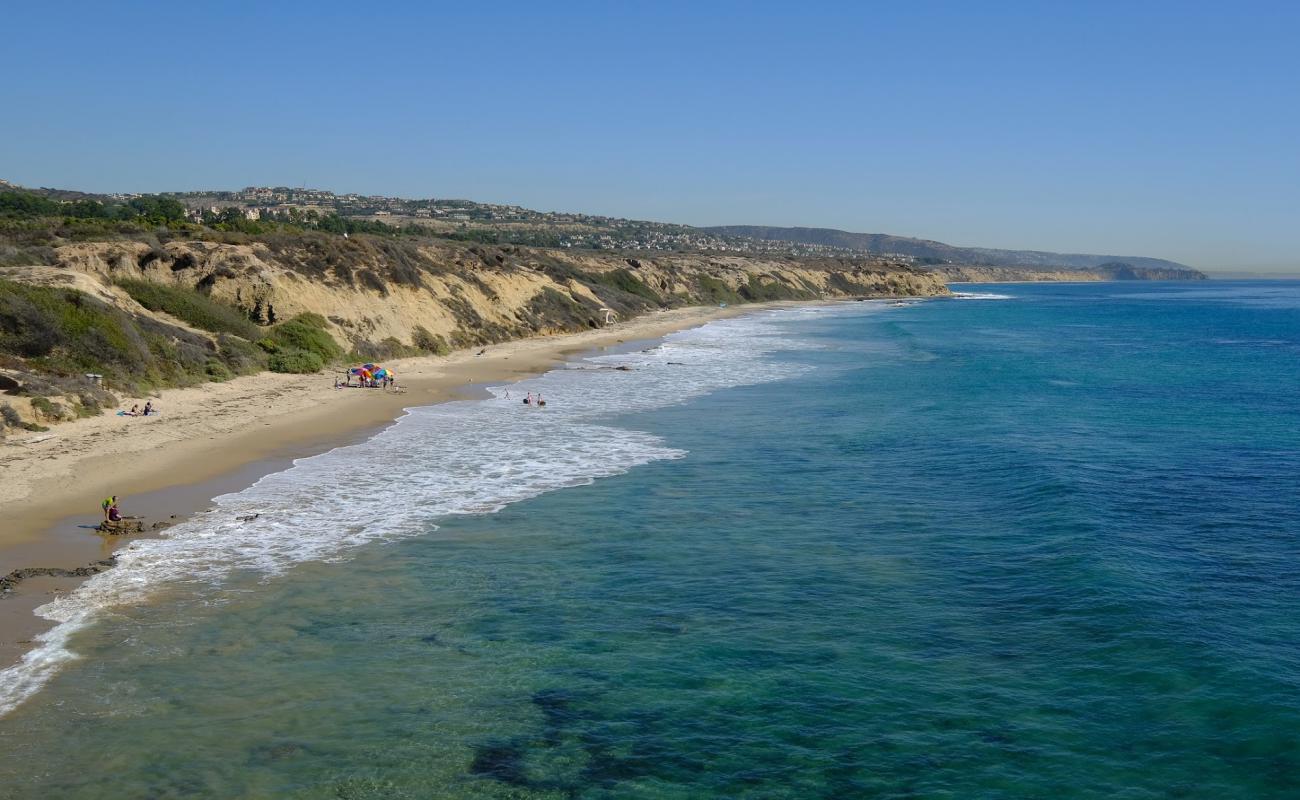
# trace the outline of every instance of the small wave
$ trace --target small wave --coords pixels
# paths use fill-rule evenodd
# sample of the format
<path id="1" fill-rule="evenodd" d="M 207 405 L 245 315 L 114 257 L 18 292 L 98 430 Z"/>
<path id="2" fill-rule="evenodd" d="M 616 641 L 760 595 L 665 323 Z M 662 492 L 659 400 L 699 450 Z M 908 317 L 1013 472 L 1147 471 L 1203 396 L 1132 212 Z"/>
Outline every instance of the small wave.
<path id="1" fill-rule="evenodd" d="M 1015 298 L 1009 295 L 990 293 L 962 292 L 954 292 L 951 296 L 952 299 L 963 300 L 1008 300 Z"/>
<path id="2" fill-rule="evenodd" d="M 520 383 L 492 389 L 492 398 L 411 408 L 398 422 L 366 441 L 296 461 L 288 470 L 265 476 L 250 488 L 214 499 L 214 508 L 170 529 L 164 538 L 135 541 L 118 551 L 118 566 L 89 579 L 74 591 L 36 609 L 38 614 L 57 623 L 18 664 L 0 672 L 0 716 L 39 690 L 63 665 L 77 657 L 68 644 L 70 637 L 112 607 L 139 603 L 168 582 L 218 586 L 234 570 L 252 570 L 270 577 L 304 561 L 339 559 L 364 543 L 421 534 L 437 517 L 487 513 L 538 495 L 616 475 L 652 461 L 685 457 L 685 452 L 668 446 L 657 436 L 608 424 L 613 416 L 670 405 L 725 388 L 785 379 L 807 368 L 767 358 L 774 351 L 818 346 L 789 335 L 782 320 L 794 318 L 778 310 L 713 323 L 667 337 L 661 345 L 642 352 L 603 355 L 587 359 L 585 365 L 629 369 L 559 369 Z M 520 401 L 530 391 L 546 397 L 546 409 L 524 406 Z"/>

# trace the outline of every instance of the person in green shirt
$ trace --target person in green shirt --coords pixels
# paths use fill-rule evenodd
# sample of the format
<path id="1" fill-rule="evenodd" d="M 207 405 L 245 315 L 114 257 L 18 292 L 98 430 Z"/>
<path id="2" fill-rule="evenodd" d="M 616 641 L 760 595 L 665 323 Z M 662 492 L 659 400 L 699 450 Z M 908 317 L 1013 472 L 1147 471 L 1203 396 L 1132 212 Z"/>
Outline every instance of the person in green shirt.
<path id="1" fill-rule="evenodd" d="M 109 509 L 117 504 L 117 496 L 113 496 L 104 499 L 101 504 L 103 515 L 106 522 L 109 518 Z"/>

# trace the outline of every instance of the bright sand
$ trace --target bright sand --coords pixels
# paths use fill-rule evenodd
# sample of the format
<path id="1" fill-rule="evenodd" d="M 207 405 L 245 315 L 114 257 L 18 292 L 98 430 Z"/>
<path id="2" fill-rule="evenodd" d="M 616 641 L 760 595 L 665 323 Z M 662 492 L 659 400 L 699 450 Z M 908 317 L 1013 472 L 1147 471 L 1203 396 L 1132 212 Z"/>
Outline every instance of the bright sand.
<path id="1" fill-rule="evenodd" d="M 695 307 L 661 312 L 592 331 L 514 341 L 454 353 L 447 357 L 421 357 L 388 362 L 404 392 L 333 388 L 333 376 L 263 374 L 162 393 L 153 403 L 162 413 L 153 417 L 103 416 L 57 426 L 48 433 L 11 437 L 0 449 L 0 506 L 4 508 L 0 534 L 0 576 L 20 567 L 79 567 L 103 557 L 132 536 L 109 541 L 85 527 L 98 519 L 100 501 L 111 493 L 120 496 L 124 513 L 158 520 L 160 514 L 197 512 L 215 494 L 240 488 L 293 459 L 325 451 L 394 420 L 403 409 L 462 397 L 477 385 L 516 380 L 545 371 L 575 353 L 628 341 L 653 338 L 756 308 Z M 32 636 L 50 626 L 31 612 L 54 592 L 65 591 L 79 582 L 75 579 L 31 578 L 0 603 L 0 669 L 18 659 Z M 148 398 L 122 398 L 126 408 Z M 198 495 L 182 488 L 202 483 Z M 143 495 L 149 499 L 133 505 L 132 498 Z"/>

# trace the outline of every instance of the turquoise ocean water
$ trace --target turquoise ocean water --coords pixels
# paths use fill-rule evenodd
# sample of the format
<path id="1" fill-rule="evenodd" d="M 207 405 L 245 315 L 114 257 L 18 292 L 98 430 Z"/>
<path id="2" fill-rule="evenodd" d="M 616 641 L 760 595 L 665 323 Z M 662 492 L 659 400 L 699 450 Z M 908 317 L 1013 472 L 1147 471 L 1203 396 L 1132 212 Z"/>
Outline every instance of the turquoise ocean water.
<path id="1" fill-rule="evenodd" d="M 177 529 L 172 539 L 132 544 L 121 565 L 43 611 L 61 623 L 27 662 L 0 675 L 0 797 L 27 798 L 855 798 L 1292 798 L 1300 796 L 1300 282 L 978 286 L 981 297 L 910 304 L 856 303 L 754 314 L 674 336 L 656 348 L 582 361 L 484 400 L 416 410 L 374 441 L 300 462 Z M 525 409 L 517 398 L 530 389 L 547 395 L 547 410 Z"/>

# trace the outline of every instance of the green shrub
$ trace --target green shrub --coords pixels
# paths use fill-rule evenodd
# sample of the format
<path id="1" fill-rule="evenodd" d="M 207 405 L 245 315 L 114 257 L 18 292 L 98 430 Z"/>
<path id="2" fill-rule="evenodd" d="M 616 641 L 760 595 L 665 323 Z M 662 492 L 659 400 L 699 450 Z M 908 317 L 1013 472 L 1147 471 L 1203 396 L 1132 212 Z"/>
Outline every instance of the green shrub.
<path id="1" fill-rule="evenodd" d="M 256 344 L 236 337 L 222 334 L 218 338 L 218 356 L 232 374 L 239 375 L 245 375 L 255 373 L 265 368 L 267 359 L 265 351 Z"/>
<path id="2" fill-rule="evenodd" d="M 721 280 L 707 275 L 700 275 L 697 279 L 700 291 L 700 300 L 709 303 L 717 303 L 726 302 L 735 303 L 741 300 L 740 296 Z"/>
<path id="3" fill-rule="evenodd" d="M 324 366 L 324 361 L 317 353 L 293 348 L 282 348 L 271 355 L 268 361 L 268 367 L 272 372 L 305 374 L 319 372 Z"/>
<path id="4" fill-rule="evenodd" d="M 262 331 L 239 309 L 216 302 L 198 290 L 135 279 L 123 279 L 115 282 L 137 302 L 151 311 L 162 311 L 180 319 L 197 328 L 215 333 L 229 333 L 251 340 L 258 338 Z"/>
<path id="5" fill-rule="evenodd" d="M 20 426 L 22 421 L 18 412 L 10 404 L 6 403 L 0 406 L 0 421 L 3 421 L 3 425 L 9 427 L 16 427 Z"/>
<path id="6" fill-rule="evenodd" d="M 44 397 L 33 397 L 30 402 L 33 408 L 44 416 L 51 417 L 56 416 L 55 406 L 50 400 Z"/>
<path id="7" fill-rule="evenodd" d="M 570 294 L 563 293 L 548 286 L 536 294 L 529 302 L 528 309 L 537 325 L 550 328 L 579 329 L 586 327 L 599 327 L 594 312 L 575 300 Z"/>
<path id="8" fill-rule="evenodd" d="M 765 283 L 756 275 L 750 275 L 747 284 L 739 288 L 739 294 L 746 300 L 753 302 L 763 302 L 794 299 L 806 299 L 813 296 L 811 292 L 797 289 L 777 280 L 773 279 Z"/>
<path id="9" fill-rule="evenodd" d="M 663 301 L 660 295 L 625 268 L 619 268 L 608 272 L 592 274 L 592 279 L 596 282 L 640 297 L 656 305 L 661 305 Z"/>
<path id="10" fill-rule="evenodd" d="M 78 403 L 73 405 L 78 418 L 97 416 L 103 412 L 104 408 L 101 402 L 101 398 L 94 393 L 90 392 L 83 392 L 78 397 Z M 108 405 L 116 405 L 116 398 L 106 392 L 103 392 L 109 401 Z"/>
<path id="11" fill-rule="evenodd" d="M 208 380 L 207 361 L 221 357 L 217 348 L 206 336 L 149 318 L 129 314 L 73 289 L 35 286 L 0 280 L 0 357 L 19 361 L 25 369 L 42 376 L 41 381 L 25 381 L 29 396 L 91 391 L 83 375 L 92 372 L 104 375 L 106 383 L 137 391 L 168 385 L 188 385 Z"/>
<path id="12" fill-rule="evenodd" d="M 414 347 L 406 345 L 394 337 L 388 337 L 378 343 L 362 340 L 355 343 L 352 351 L 349 355 L 349 361 L 378 362 L 390 359 L 401 358 L 420 354 L 420 350 Z"/>
<path id="13" fill-rule="evenodd" d="M 92 371 L 127 379 L 146 371 L 155 362 L 140 329 L 129 315 L 81 292 L 71 289 L 33 286 L 0 279 L 0 353 L 11 354 L 32 360 L 33 365 L 43 370 L 68 375 Z"/>
<path id="14" fill-rule="evenodd" d="M 211 380 L 217 382 L 223 382 L 229 380 L 234 377 L 227 365 L 220 361 L 216 360 L 209 360 L 205 366 L 205 371 Z"/>
<path id="15" fill-rule="evenodd" d="M 322 365 L 339 358 L 344 351 L 326 330 L 327 321 L 319 315 L 306 313 L 273 327 L 269 339 L 275 348 L 274 353 L 285 350 L 296 350 L 308 352 L 317 356 Z M 316 371 L 319 367 L 309 371 Z"/>
<path id="16" fill-rule="evenodd" d="M 420 350 L 426 352 L 441 356 L 449 354 L 451 350 L 450 346 L 442 336 L 433 334 L 422 326 L 417 325 L 413 331 L 413 345 Z"/>

